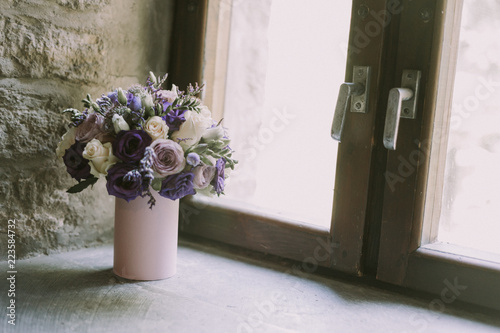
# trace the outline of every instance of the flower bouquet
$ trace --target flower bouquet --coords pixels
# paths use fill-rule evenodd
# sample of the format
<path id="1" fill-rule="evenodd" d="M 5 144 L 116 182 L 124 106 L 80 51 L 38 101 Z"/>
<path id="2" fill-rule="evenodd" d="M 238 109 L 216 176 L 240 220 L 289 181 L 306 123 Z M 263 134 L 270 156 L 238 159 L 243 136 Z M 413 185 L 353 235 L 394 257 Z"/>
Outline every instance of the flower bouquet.
<path id="1" fill-rule="evenodd" d="M 210 111 L 196 96 L 202 91 L 202 87 L 189 85 L 186 91 L 180 91 L 174 84 L 171 90 L 161 90 L 167 75 L 158 79 L 151 72 L 145 86 L 135 85 L 126 90 L 119 88 L 93 101 L 89 94 L 83 101 L 86 110 L 81 111 L 71 108 L 63 111 L 71 115 L 71 122 L 68 130 L 57 147 L 57 155 L 63 158 L 67 171 L 78 183 L 69 189 L 68 193 L 77 193 L 94 184 L 101 178 L 105 179 L 108 193 L 128 202 L 138 197 L 148 197 L 149 208 L 153 207 L 156 201 L 151 191 L 157 191 L 161 196 L 174 200 L 199 192 L 223 194 L 227 167 L 233 169 L 237 162 L 232 157 L 233 152 L 229 145 L 230 140 L 221 124 L 213 121 Z"/>

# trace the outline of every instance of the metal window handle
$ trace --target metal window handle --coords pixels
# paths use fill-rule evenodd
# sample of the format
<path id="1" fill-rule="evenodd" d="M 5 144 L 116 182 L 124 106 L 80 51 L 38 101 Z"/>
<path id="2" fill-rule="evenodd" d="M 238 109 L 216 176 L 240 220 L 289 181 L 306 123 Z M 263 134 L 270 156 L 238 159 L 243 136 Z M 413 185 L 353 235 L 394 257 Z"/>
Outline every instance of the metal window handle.
<path id="1" fill-rule="evenodd" d="M 351 112 L 365 113 L 367 109 L 370 73 L 370 67 L 366 66 L 354 66 L 353 79 L 353 83 L 343 83 L 340 87 L 331 130 L 331 134 L 332 138 L 340 142 L 344 126 L 346 113 L 349 105 L 349 100 L 351 100 L 351 104 L 350 108 Z"/>
<path id="2" fill-rule="evenodd" d="M 399 127 L 400 118 L 416 119 L 416 106 L 420 82 L 421 72 L 416 70 L 404 70 L 403 73 L 402 84 L 401 88 L 392 88 L 389 93 L 387 111 L 384 130 L 383 141 L 385 147 L 390 150 L 395 150 Z"/>

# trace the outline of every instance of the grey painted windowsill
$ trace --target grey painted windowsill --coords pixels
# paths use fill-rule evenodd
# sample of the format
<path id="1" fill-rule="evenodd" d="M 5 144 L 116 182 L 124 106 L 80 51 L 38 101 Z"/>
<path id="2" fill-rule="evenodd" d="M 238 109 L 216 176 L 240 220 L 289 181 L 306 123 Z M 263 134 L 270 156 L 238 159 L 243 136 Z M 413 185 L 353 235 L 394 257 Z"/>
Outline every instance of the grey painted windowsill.
<path id="1" fill-rule="evenodd" d="M 15 294 L 16 316 L 15 326 L 8 324 L 8 318 L 4 313 L 0 327 L 1 332 L 367 332 L 500 332 L 500 316 L 478 310 L 469 310 L 450 303 L 443 312 L 431 311 L 433 296 L 423 295 L 407 295 L 343 278 L 327 277 L 318 274 L 300 273 L 295 269 L 299 264 L 283 260 L 211 243 L 200 243 L 192 239 L 181 239 L 179 244 L 177 274 L 170 279 L 147 282 L 136 282 L 117 278 L 112 272 L 113 246 L 86 249 L 17 261 Z M 5 277 L 7 269 L 3 269 L 0 305 L 5 314 L 9 299 L 7 293 L 9 286 Z"/>

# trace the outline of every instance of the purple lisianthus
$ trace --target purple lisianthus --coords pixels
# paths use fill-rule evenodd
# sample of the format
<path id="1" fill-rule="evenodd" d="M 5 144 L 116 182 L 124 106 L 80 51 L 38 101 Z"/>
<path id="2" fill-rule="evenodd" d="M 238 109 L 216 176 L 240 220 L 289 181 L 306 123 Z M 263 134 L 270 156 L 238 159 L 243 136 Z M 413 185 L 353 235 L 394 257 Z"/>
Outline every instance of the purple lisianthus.
<path id="1" fill-rule="evenodd" d="M 118 97 L 118 92 L 116 91 L 112 92 L 109 92 L 107 95 L 107 97 L 111 100 L 114 105 L 118 105 L 119 104 Z"/>
<path id="2" fill-rule="evenodd" d="M 125 200 L 129 201 L 134 199 L 142 193 L 143 189 L 143 180 L 139 172 L 133 173 L 130 177 L 126 177 L 127 174 L 135 169 L 135 166 L 129 164 L 123 163 L 117 163 L 108 170 L 107 181 L 106 186 L 109 194 Z"/>
<path id="3" fill-rule="evenodd" d="M 224 174 L 225 166 L 226 162 L 224 158 L 221 158 L 217 160 L 215 168 L 216 168 L 216 173 L 213 179 L 211 184 L 213 185 L 215 191 L 219 196 L 224 190 L 224 181 L 225 177 Z"/>
<path id="4" fill-rule="evenodd" d="M 145 149 L 151 144 L 152 140 L 150 136 L 146 132 L 142 130 L 130 130 L 128 131 L 120 131 L 117 135 L 115 140 L 113 143 L 113 154 L 124 162 L 127 163 L 132 163 L 140 161 L 143 158 Z"/>
<path id="5" fill-rule="evenodd" d="M 194 167 L 196 167 L 200 162 L 200 157 L 197 153 L 191 152 L 186 157 L 186 162 L 190 165 Z"/>
<path id="6" fill-rule="evenodd" d="M 171 131 L 178 131 L 182 123 L 186 120 L 183 114 L 187 111 L 185 110 L 179 110 L 175 109 L 177 110 L 172 110 L 163 117 L 162 117 Z"/>
<path id="7" fill-rule="evenodd" d="M 194 176 L 192 172 L 171 175 L 165 178 L 162 183 L 161 189 L 158 193 L 162 196 L 168 198 L 172 200 L 176 200 L 188 195 L 192 195 L 197 194 L 193 187 L 193 180 Z"/>
<path id="8" fill-rule="evenodd" d="M 85 159 L 82 155 L 86 145 L 86 143 L 76 141 L 72 146 L 66 150 L 63 159 L 67 169 L 67 171 L 72 177 L 78 181 L 89 178 L 92 176 L 90 172 L 91 168 L 89 164 L 89 160 Z"/>
<path id="9" fill-rule="evenodd" d="M 127 98 L 127 106 L 133 111 L 138 111 L 142 108 L 142 104 L 141 97 L 135 95 L 131 93 L 128 93 Z"/>

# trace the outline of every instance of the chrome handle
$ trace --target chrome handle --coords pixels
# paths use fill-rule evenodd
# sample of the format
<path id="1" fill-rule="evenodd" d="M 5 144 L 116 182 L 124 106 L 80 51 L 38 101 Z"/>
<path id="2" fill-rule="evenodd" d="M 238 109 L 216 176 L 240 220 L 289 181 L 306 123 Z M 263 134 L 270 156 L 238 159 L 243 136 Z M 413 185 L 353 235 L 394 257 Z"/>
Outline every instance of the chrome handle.
<path id="1" fill-rule="evenodd" d="M 367 109 L 369 86 L 370 67 L 366 66 L 354 66 L 353 79 L 353 83 L 343 83 L 340 87 L 336 106 L 332 124 L 331 133 L 332 138 L 340 142 L 345 122 L 345 117 L 349 103 L 349 99 L 351 99 L 351 105 L 350 110 L 353 112 L 365 113 Z"/>
<path id="2" fill-rule="evenodd" d="M 414 70 L 403 70 L 402 87 L 400 88 L 392 88 L 389 93 L 387 111 L 386 115 L 383 139 L 384 146 L 388 149 L 392 150 L 396 150 L 396 145 L 399 127 L 400 118 L 416 119 L 416 105 L 420 81 L 421 72 Z"/>
<path id="3" fill-rule="evenodd" d="M 340 87 L 332 125 L 331 134 L 332 138 L 336 140 L 341 141 L 341 136 L 343 131 L 345 120 L 345 115 L 347 110 L 349 98 L 354 95 L 359 95 L 364 92 L 365 88 L 362 84 L 356 83 L 343 83 Z"/>
<path id="4" fill-rule="evenodd" d="M 384 131 L 384 137 L 383 139 L 384 145 L 387 149 L 396 150 L 396 143 L 399 126 L 399 120 L 401 116 L 402 102 L 411 99 L 413 96 L 413 92 L 411 89 L 403 88 L 392 88 L 389 93 L 387 113 L 386 115 Z"/>

